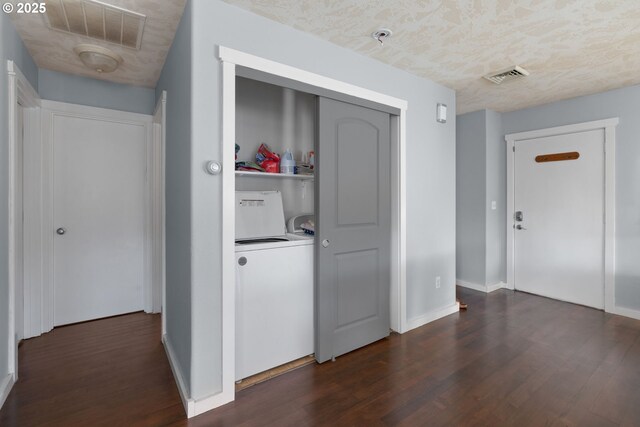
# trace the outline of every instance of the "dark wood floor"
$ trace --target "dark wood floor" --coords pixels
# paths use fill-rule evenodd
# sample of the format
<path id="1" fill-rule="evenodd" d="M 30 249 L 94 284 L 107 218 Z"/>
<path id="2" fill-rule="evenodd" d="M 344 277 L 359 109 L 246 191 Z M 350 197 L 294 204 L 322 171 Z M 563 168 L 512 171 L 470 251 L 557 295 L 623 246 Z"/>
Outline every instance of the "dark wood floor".
<path id="1" fill-rule="evenodd" d="M 162 425 L 185 418 L 183 407 L 160 338 L 161 316 L 136 313 L 127 315 L 62 327 L 40 337 L 23 341 L 19 349 L 19 378 L 0 412 L 0 426 L 103 426 Z"/>
<path id="2" fill-rule="evenodd" d="M 25 342 L 20 351 L 22 376 L 0 413 L 0 425 L 48 425 L 297 426 L 323 425 L 338 426 L 640 426 L 640 321 L 607 314 L 600 311 L 503 289 L 488 295 L 460 288 L 457 293 L 469 306 L 468 311 L 452 315 L 401 336 L 396 335 L 322 365 L 310 365 L 237 393 L 236 401 L 187 422 L 159 339 L 159 317 L 139 314 L 62 328 L 45 336 Z"/>

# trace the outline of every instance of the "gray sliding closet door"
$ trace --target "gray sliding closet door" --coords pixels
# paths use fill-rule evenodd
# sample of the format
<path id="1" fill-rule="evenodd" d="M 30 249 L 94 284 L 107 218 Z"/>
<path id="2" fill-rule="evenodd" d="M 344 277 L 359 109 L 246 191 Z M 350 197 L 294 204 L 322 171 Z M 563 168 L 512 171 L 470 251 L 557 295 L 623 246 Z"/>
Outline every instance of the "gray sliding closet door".
<path id="1" fill-rule="evenodd" d="M 316 251 L 316 360 L 321 363 L 383 338 L 389 335 L 391 210 L 390 183 L 390 114 L 325 98 L 319 98 L 316 209 L 317 216 Z"/>

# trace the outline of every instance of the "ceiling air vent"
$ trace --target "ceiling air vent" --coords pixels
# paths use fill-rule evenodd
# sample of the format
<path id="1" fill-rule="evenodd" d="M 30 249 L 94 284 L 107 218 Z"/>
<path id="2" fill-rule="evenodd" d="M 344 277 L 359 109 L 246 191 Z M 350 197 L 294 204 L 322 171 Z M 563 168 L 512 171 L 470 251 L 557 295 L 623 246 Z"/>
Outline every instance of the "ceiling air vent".
<path id="1" fill-rule="evenodd" d="M 43 16 L 48 27 L 52 29 L 85 36 L 93 39 L 100 40 L 135 49 L 140 49 L 141 42 L 146 16 L 138 13 L 93 0 L 48 0 L 46 4 L 46 12 Z"/>
<path id="2" fill-rule="evenodd" d="M 499 85 L 505 81 L 511 80 L 522 77 L 528 76 L 530 73 L 521 67 L 516 65 L 507 69 L 494 74 L 484 76 L 484 78 L 494 83 Z"/>

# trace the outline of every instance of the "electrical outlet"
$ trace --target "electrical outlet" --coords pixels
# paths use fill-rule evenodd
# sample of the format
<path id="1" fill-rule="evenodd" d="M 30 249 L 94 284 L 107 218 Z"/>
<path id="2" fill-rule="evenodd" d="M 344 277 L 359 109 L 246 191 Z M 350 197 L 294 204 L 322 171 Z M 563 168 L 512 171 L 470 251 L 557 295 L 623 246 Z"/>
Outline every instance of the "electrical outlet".
<path id="1" fill-rule="evenodd" d="M 440 288 L 441 282 L 441 280 L 440 276 L 437 276 L 435 280 L 435 286 L 436 288 Z"/>
<path id="2" fill-rule="evenodd" d="M 492 201 L 491 204 L 491 208 L 492 210 L 496 210 L 497 208 L 497 203 L 496 201 Z"/>

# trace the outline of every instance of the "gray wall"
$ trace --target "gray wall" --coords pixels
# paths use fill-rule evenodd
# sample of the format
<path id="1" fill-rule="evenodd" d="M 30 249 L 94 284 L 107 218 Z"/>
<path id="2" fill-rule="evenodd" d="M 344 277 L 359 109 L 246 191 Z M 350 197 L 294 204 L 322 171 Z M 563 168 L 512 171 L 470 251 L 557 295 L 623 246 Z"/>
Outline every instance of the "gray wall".
<path id="1" fill-rule="evenodd" d="M 501 114 L 491 110 L 485 110 L 486 114 L 486 227 L 486 285 L 492 285 L 502 282 L 506 282 L 506 158 L 506 146 L 502 132 L 502 118 Z M 492 201 L 496 201 L 496 210 L 491 209 Z"/>
<path id="2" fill-rule="evenodd" d="M 456 269 L 457 279 L 471 283 L 484 285 L 486 281 L 486 218 L 489 212 L 485 209 L 486 201 L 486 111 L 482 110 L 476 112 L 468 113 L 457 117 L 456 148 Z"/>
<path id="3" fill-rule="evenodd" d="M 221 243 L 221 179 L 206 174 L 202 166 L 206 160 L 221 158 L 221 66 L 214 53 L 216 45 L 223 45 L 408 100 L 407 129 L 407 308 L 409 317 L 414 318 L 451 305 L 455 299 L 455 116 L 445 125 L 435 122 L 436 102 L 447 103 L 451 111 L 455 111 L 455 95 L 452 90 L 394 68 L 307 34 L 219 1 L 194 0 L 192 4 L 193 32 L 192 82 L 191 187 L 191 246 L 192 355 L 191 392 L 195 399 L 221 391 Z M 442 276 L 442 287 L 435 290 L 435 276 Z"/>
<path id="4" fill-rule="evenodd" d="M 173 348 L 187 387 L 191 385 L 192 331 L 192 318 L 191 265 L 192 248 L 191 207 L 192 196 L 190 175 L 191 163 L 191 112 L 192 104 L 191 65 L 192 61 L 191 46 L 192 41 L 191 2 L 188 2 L 183 15 L 156 89 L 158 100 L 162 90 L 167 90 L 166 157 L 165 195 L 166 199 L 166 305 L 165 309 L 167 337 Z"/>
<path id="5" fill-rule="evenodd" d="M 8 372 L 8 307 L 8 230 L 6 226 L 8 222 L 8 114 L 7 91 L 8 87 L 6 61 L 12 59 L 37 91 L 38 86 L 37 75 L 38 69 L 29 54 L 15 30 L 8 15 L 0 12 L 0 160 L 0 225 L 0 276 L 0 382 Z"/>
<path id="6" fill-rule="evenodd" d="M 615 295 L 616 305 L 640 311 L 640 128 L 640 86 L 633 86 L 592 95 L 581 97 L 503 114 L 503 133 L 507 134 L 614 117 L 619 117 L 620 121 L 616 131 L 616 291 Z"/>
<path id="7" fill-rule="evenodd" d="M 493 285 L 506 281 L 506 157 L 501 114 L 491 110 L 482 110 L 462 115 L 457 117 L 456 154 L 456 198 L 457 202 L 456 231 L 457 248 L 456 253 L 456 273 L 459 280 L 483 286 Z M 492 209 L 492 204 L 495 200 L 497 209 Z"/>
<path id="8" fill-rule="evenodd" d="M 152 114 L 155 107 L 155 89 L 120 84 L 43 69 L 38 71 L 38 88 L 39 94 L 42 99 L 125 111 L 146 114 Z"/>

